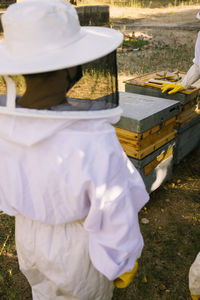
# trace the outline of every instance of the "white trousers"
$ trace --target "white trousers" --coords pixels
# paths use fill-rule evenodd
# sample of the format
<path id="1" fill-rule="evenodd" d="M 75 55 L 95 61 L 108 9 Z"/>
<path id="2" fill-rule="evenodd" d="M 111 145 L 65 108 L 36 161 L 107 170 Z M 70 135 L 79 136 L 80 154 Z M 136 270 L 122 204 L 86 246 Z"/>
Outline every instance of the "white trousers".
<path id="1" fill-rule="evenodd" d="M 88 246 L 88 234 L 84 229 L 81 221 L 62 225 L 50 225 L 31 220 L 23 216 L 16 216 L 16 227 L 15 231 L 16 245 L 20 269 L 30 283 L 32 290 L 33 300 L 111 300 L 114 286 L 112 282 L 94 268 L 89 257 Z"/>

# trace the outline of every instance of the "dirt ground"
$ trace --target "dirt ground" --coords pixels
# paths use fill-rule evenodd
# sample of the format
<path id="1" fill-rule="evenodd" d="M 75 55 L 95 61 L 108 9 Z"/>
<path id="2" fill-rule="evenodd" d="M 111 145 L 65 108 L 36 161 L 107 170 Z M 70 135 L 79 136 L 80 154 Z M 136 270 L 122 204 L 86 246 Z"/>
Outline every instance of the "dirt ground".
<path id="1" fill-rule="evenodd" d="M 114 291 L 113 300 L 189 300 L 188 279 L 189 268 L 199 250 L 200 230 L 200 145 L 173 168 L 173 175 L 170 181 L 164 184 L 151 194 L 150 201 L 140 213 L 139 218 L 145 245 L 139 264 L 139 270 L 133 283 L 126 289 Z M 200 27 L 200 23 L 195 18 L 196 13 L 200 10 L 200 6 L 192 7 L 157 9 L 119 9 L 111 8 L 111 25 L 126 34 L 133 32 L 137 35 L 144 35 L 150 42 L 150 46 L 142 51 L 118 52 L 120 91 L 124 90 L 124 80 L 152 71 L 166 69 L 173 70 L 177 68 L 186 72 L 192 62 L 195 41 Z M 14 218 L 8 218 L 4 215 L 0 215 L 0 300 L 31 300 L 31 293 L 28 283 L 18 268 L 16 253 L 13 247 L 14 241 Z"/>
<path id="2" fill-rule="evenodd" d="M 200 143 L 199 146 L 181 161 L 178 165 L 174 166 L 172 179 L 151 194 L 150 200 L 147 206 L 141 211 L 139 216 L 142 232 L 144 237 L 145 245 L 140 262 L 140 266 L 139 271 L 135 279 L 135 283 L 125 290 L 115 290 L 113 300 L 138 300 L 143 299 L 152 300 L 167 299 L 171 300 L 184 299 L 190 299 L 188 287 L 188 274 L 189 268 L 199 250 L 200 231 L 199 227 L 200 215 Z M 113 10 L 113 27 L 119 29 L 125 34 L 129 34 L 134 31 L 136 37 L 142 35 L 151 41 L 151 46 L 145 50 L 136 52 L 126 52 L 120 51 L 118 54 L 120 81 L 119 85 L 122 92 L 125 88 L 124 81 L 142 74 L 155 71 L 168 70 L 172 71 L 178 69 L 186 72 L 191 64 L 194 54 L 194 47 L 198 32 L 200 29 L 200 23 L 195 17 L 200 7 L 185 8 L 171 10 L 154 10 L 153 15 L 151 10 L 147 10 L 146 15 L 143 10 L 136 12 L 126 12 L 128 17 L 118 18 Z M 142 223 L 143 218 L 147 219 L 147 224 Z M 121 16 L 126 13 L 121 11 Z M 199 131 L 195 134 L 200 135 Z"/>
<path id="3" fill-rule="evenodd" d="M 190 300 L 188 285 L 188 273 L 190 266 L 199 250 L 200 228 L 199 229 L 200 219 L 200 148 L 194 151 L 182 161 L 182 163 L 175 167 L 172 179 L 151 194 L 150 200 L 146 207 L 140 212 L 139 217 L 141 229 L 145 244 L 142 255 L 139 261 L 139 269 L 134 282 L 126 290 L 115 290 L 113 300 Z M 143 224 L 143 218 L 148 219 L 148 223 Z"/>

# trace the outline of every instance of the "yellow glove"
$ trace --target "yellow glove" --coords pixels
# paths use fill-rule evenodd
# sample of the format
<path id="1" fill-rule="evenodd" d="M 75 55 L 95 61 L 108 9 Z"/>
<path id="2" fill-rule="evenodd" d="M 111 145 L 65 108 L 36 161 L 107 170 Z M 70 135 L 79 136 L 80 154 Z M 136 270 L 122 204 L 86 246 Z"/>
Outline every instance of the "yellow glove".
<path id="1" fill-rule="evenodd" d="M 184 90 L 184 89 L 181 83 L 178 84 L 174 83 L 163 83 L 161 87 L 162 93 L 166 92 L 167 90 L 171 90 L 167 93 L 170 94 L 171 94 Z"/>
<path id="2" fill-rule="evenodd" d="M 200 295 L 192 295 L 191 293 L 191 296 L 192 300 L 199 300 L 200 299 Z"/>
<path id="3" fill-rule="evenodd" d="M 134 277 L 138 269 L 138 263 L 136 260 L 135 265 L 132 271 L 131 272 L 127 272 L 123 274 L 114 280 L 114 285 L 118 288 L 124 288 L 128 287 L 133 280 Z"/>

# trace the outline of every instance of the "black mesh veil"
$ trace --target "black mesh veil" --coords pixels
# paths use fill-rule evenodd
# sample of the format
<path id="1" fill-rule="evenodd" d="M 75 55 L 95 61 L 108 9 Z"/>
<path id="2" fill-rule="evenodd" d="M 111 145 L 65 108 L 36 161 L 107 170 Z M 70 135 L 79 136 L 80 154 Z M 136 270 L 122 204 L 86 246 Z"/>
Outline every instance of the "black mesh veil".
<path id="1" fill-rule="evenodd" d="M 102 110 L 114 108 L 118 106 L 118 87 L 117 72 L 116 51 L 115 51 L 101 58 L 82 65 L 69 68 L 36 74 L 29 74 L 23 75 L 26 85 L 23 92 L 17 97 L 17 107 L 33 108 L 38 109 L 45 109 L 57 111 L 69 111 L 92 110 Z"/>
<path id="2" fill-rule="evenodd" d="M 77 80 L 69 90 L 67 94 L 67 99 L 69 104 L 78 110 L 97 110 L 108 109 L 113 108 L 118 106 L 118 89 L 117 70 L 116 55 L 116 51 L 115 51 L 101 58 L 91 62 L 82 65 L 81 69 L 82 75 L 79 68 L 79 74 Z"/>

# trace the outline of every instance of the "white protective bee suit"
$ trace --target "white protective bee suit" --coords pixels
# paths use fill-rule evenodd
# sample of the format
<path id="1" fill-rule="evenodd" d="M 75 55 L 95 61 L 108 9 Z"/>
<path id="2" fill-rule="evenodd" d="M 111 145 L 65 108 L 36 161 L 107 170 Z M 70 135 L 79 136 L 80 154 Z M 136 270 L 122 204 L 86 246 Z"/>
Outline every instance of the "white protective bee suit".
<path id="1" fill-rule="evenodd" d="M 57 50 L 60 40 L 63 48 L 74 47 L 73 53 L 78 52 L 75 46 L 77 40 L 91 44 L 90 37 L 99 34 L 99 45 L 97 39 L 97 49 L 88 50 L 83 61 L 89 61 L 89 55 L 93 59 L 105 55 L 117 47 L 121 41 L 121 34 L 110 29 L 87 29 L 82 36 L 79 27 L 73 29 L 73 37 L 66 46 L 64 42 L 68 33 L 63 33 L 60 27 L 61 35 L 55 47 L 47 44 L 49 38 L 52 44 L 52 37 L 57 36 L 51 33 L 45 42 L 35 34 L 31 35 L 38 23 L 42 24 L 46 11 L 50 12 L 48 16 L 55 16 L 57 21 L 72 24 L 77 22 L 75 10 L 70 4 L 60 0 L 44 1 L 30 0 L 10 6 L 2 20 L 6 37 L 0 48 L 0 74 L 4 75 L 8 89 L 7 96 L 0 95 L 0 154 L 1 159 L 0 178 L 0 209 L 9 215 L 16 217 L 16 245 L 20 268 L 30 283 L 34 300 L 108 300 L 112 298 L 113 280 L 125 272 L 130 271 L 141 254 L 143 243 L 138 221 L 138 212 L 148 200 L 148 195 L 140 175 L 128 159 L 121 147 L 112 124 L 119 120 L 121 112 L 120 107 L 98 111 L 72 111 L 58 112 L 15 107 L 15 92 L 13 82 L 7 75 L 35 73 L 69 66 L 81 63 L 76 57 L 64 59 L 64 51 Z M 21 33 L 25 41 L 30 35 L 50 51 L 50 55 L 45 54 L 40 58 L 41 44 L 34 57 L 32 53 L 36 40 L 30 47 L 30 52 L 26 50 L 25 57 L 21 55 L 20 49 L 23 44 L 10 42 L 10 37 L 19 38 L 12 33 L 24 17 L 28 35 Z M 100 46 L 105 47 L 105 43 L 108 48 L 104 53 Z M 52 60 L 53 52 L 58 52 L 56 58 Z M 53 31 L 56 24 L 50 22 Z M 34 23 L 35 16 L 40 18 Z M 33 58 L 31 62 L 30 54 Z"/>
<path id="2" fill-rule="evenodd" d="M 189 273 L 189 288 L 191 293 L 192 299 L 196 300 L 200 298 L 200 252 L 199 252 L 196 257 L 190 268 Z M 195 46 L 195 57 L 193 61 L 194 65 L 191 67 L 185 80 L 186 84 L 188 84 L 187 88 L 188 87 L 194 82 L 200 78 L 200 32 L 198 32 L 198 35 Z M 200 13 L 198 13 L 197 17 L 200 21 Z M 198 107 L 197 113 L 200 113 L 200 107 Z M 190 74 L 191 71 L 191 76 Z"/>
<path id="3" fill-rule="evenodd" d="M 184 77 L 181 83 L 164 83 L 161 88 L 161 89 L 163 93 L 169 90 L 168 94 L 173 94 L 183 90 L 186 89 L 190 88 L 194 82 L 196 82 L 200 77 L 200 33 L 199 31 L 195 46 L 195 55 L 193 60 L 193 64 L 190 68 L 187 73 Z M 200 112 L 199 103 L 197 103 L 196 111 L 199 115 Z M 198 13 L 196 17 L 200 20 L 200 13 Z"/>
<path id="4" fill-rule="evenodd" d="M 195 47 L 195 51 L 194 55 L 193 64 L 188 71 L 186 75 L 182 81 L 181 83 L 184 89 L 188 89 L 192 84 L 200 78 L 200 32 L 198 32 L 197 41 L 196 39 Z M 196 18 L 200 20 L 200 13 L 197 13 Z"/>
<path id="5" fill-rule="evenodd" d="M 195 46 L 195 56 L 193 60 L 193 64 L 188 71 L 182 82 L 182 87 L 183 85 L 184 89 L 188 89 L 192 84 L 200 78 L 200 32 L 198 32 L 198 34 Z"/>

